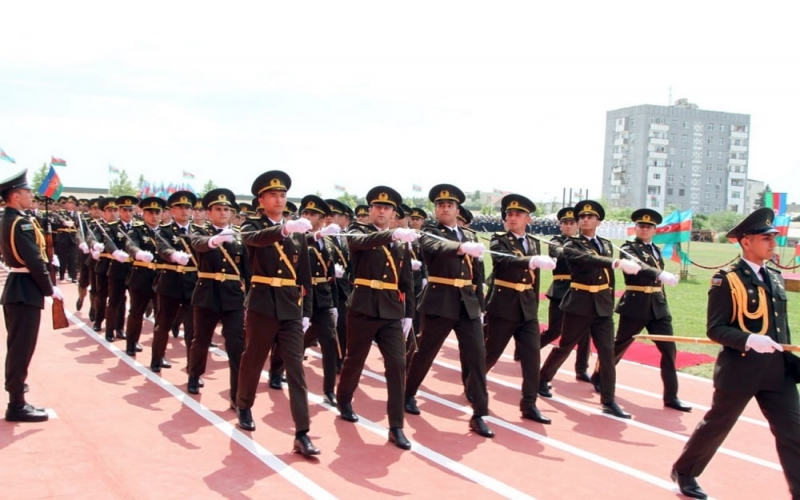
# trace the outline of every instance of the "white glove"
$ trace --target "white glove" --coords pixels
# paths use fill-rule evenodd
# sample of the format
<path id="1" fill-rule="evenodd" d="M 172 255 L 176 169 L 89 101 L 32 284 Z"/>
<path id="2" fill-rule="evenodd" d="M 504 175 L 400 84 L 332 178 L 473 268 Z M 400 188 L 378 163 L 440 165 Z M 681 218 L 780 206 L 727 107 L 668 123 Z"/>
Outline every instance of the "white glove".
<path id="1" fill-rule="evenodd" d="M 88 246 L 87 243 L 83 242 L 79 244 L 79 248 L 84 254 L 88 254 L 89 252 L 90 251 Z"/>
<path id="2" fill-rule="evenodd" d="M 333 322 L 334 326 L 335 327 L 338 322 L 339 312 L 337 308 L 331 308 L 330 310 L 333 318 Z"/>
<path id="3" fill-rule="evenodd" d="M 67 220 L 62 222 L 64 226 L 69 228 L 74 227 L 75 223 L 73 222 L 75 221 Z"/>
<path id="4" fill-rule="evenodd" d="M 420 261 L 416 259 L 412 259 L 411 262 L 411 267 L 413 271 L 417 271 L 420 270 L 422 265 L 421 261 Z"/>
<path id="5" fill-rule="evenodd" d="M 678 276 L 672 273 L 666 271 L 662 271 L 658 276 L 659 281 L 666 285 L 673 286 L 677 285 L 679 281 Z"/>
<path id="6" fill-rule="evenodd" d="M 95 260 L 99 260 L 100 252 L 101 251 L 92 250 L 91 253 L 92 258 Z"/>
<path id="7" fill-rule="evenodd" d="M 618 267 L 626 274 L 637 274 L 641 270 L 641 266 L 635 262 L 631 260 L 627 259 L 619 259 L 618 262 Z"/>
<path id="8" fill-rule="evenodd" d="M 63 295 L 59 288 L 56 286 L 54 286 L 52 292 L 52 297 L 59 300 L 63 301 Z"/>
<path id="9" fill-rule="evenodd" d="M 320 236 L 329 236 L 338 235 L 341 233 L 341 229 L 339 225 L 335 224 L 331 224 L 316 232 Z"/>
<path id="10" fill-rule="evenodd" d="M 412 242 L 418 240 L 418 235 L 416 231 L 412 229 L 399 227 L 393 230 L 392 239 L 396 241 L 397 240 L 404 242 Z"/>
<path id="11" fill-rule="evenodd" d="M 95 242 L 92 247 L 93 250 L 99 253 L 101 253 L 104 249 L 104 245 L 97 242 Z"/>
<path id="12" fill-rule="evenodd" d="M 187 264 L 190 260 L 190 256 L 188 253 L 181 251 L 175 251 L 170 255 L 170 259 L 172 262 L 182 266 Z"/>
<path id="13" fill-rule="evenodd" d="M 337 278 L 341 278 L 344 276 L 345 270 L 343 266 L 338 263 L 334 265 L 335 271 L 335 277 Z"/>
<path id="14" fill-rule="evenodd" d="M 780 351 L 784 350 L 782 346 L 774 341 L 770 337 L 766 335 L 750 334 L 747 339 L 746 344 L 746 349 L 751 349 L 758 353 L 770 353 L 776 350 Z"/>
<path id="15" fill-rule="evenodd" d="M 485 314 L 483 311 L 480 315 L 480 320 L 482 325 L 485 324 Z"/>
<path id="16" fill-rule="evenodd" d="M 292 220 L 284 223 L 284 230 L 287 234 L 296 232 L 299 233 L 304 233 L 311 230 L 312 226 L 311 222 L 307 219 L 302 217 L 296 220 Z"/>
<path id="17" fill-rule="evenodd" d="M 556 266 L 556 260 L 551 257 L 542 255 L 536 255 L 532 256 L 529 262 L 529 268 L 534 269 L 553 270 Z"/>
<path id="18" fill-rule="evenodd" d="M 60 267 L 60 262 L 57 255 L 55 254 L 54 254 L 51 262 L 54 267 Z"/>
<path id="19" fill-rule="evenodd" d="M 221 244 L 225 242 L 231 242 L 233 239 L 234 232 L 231 228 L 226 228 L 216 235 L 210 238 L 209 243 L 209 248 L 216 248 Z"/>
<path id="20" fill-rule="evenodd" d="M 413 322 L 412 318 L 403 318 L 401 321 L 402 329 L 404 337 L 404 340 L 407 340 L 409 334 L 413 324 Z"/>
<path id="21" fill-rule="evenodd" d="M 140 250 L 135 253 L 135 259 L 141 261 L 148 263 L 152 262 L 152 261 L 154 257 L 152 253 L 148 251 L 147 251 Z"/>
<path id="22" fill-rule="evenodd" d="M 303 317 L 302 320 L 302 330 L 304 334 L 310 326 L 310 318 L 306 317 Z"/>
<path id="23" fill-rule="evenodd" d="M 422 288 L 425 288 L 428 283 L 428 282 L 427 278 L 423 278 L 422 281 Z"/>
<path id="24" fill-rule="evenodd" d="M 119 262 L 123 263 L 127 261 L 129 257 L 129 254 L 121 250 L 116 250 L 112 253 L 112 257 Z"/>
<path id="25" fill-rule="evenodd" d="M 482 257 L 485 251 L 485 248 L 483 244 L 478 242 L 465 242 L 460 245 L 460 249 L 461 253 L 469 255 L 473 257 L 478 258 Z"/>

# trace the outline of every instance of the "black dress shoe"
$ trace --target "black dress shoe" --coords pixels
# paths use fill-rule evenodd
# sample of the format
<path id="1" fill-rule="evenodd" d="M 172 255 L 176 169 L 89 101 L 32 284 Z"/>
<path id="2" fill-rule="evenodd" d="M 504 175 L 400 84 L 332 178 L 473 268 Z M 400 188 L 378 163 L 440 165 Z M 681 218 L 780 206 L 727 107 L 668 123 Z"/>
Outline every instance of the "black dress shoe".
<path id="1" fill-rule="evenodd" d="M 308 436 L 304 434 L 294 440 L 293 451 L 299 453 L 304 456 L 307 457 L 315 456 L 320 454 L 320 450 L 315 447 Z"/>
<path id="2" fill-rule="evenodd" d="M 553 396 L 552 392 L 551 392 L 549 383 L 546 381 L 541 381 L 539 385 L 538 393 L 541 397 L 548 398 L 552 398 Z"/>
<path id="3" fill-rule="evenodd" d="M 664 406 L 670 408 L 683 412 L 692 412 L 692 407 L 686 404 L 676 397 L 675 399 L 668 401 L 664 401 Z"/>
<path id="4" fill-rule="evenodd" d="M 592 382 L 590 375 L 585 371 L 581 372 L 576 372 L 576 380 L 578 381 L 590 383 Z"/>
<path id="5" fill-rule="evenodd" d="M 698 499 L 706 499 L 707 495 L 697 482 L 695 477 L 678 473 L 678 472 L 672 469 L 671 476 L 672 480 L 678 484 L 680 492 L 687 497 Z"/>
<path id="6" fill-rule="evenodd" d="M 399 448 L 406 450 L 411 450 L 411 443 L 406 437 L 403 432 L 402 428 L 396 427 L 391 427 L 388 434 L 388 439 L 390 443 L 392 443 Z"/>
<path id="7" fill-rule="evenodd" d="M 100 332 L 102 329 L 103 328 L 99 325 L 95 324 L 92 328 L 94 332 Z"/>
<path id="8" fill-rule="evenodd" d="M 200 389 L 199 378 L 200 377 L 194 377 L 190 376 L 188 381 L 187 390 L 190 394 L 199 394 L 200 392 L 199 387 Z"/>
<path id="9" fill-rule="evenodd" d="M 106 333 L 105 336 L 105 340 L 109 342 L 113 342 L 115 339 L 113 333 Z"/>
<path id="10" fill-rule="evenodd" d="M 607 414 L 614 416 L 618 418 L 626 419 L 630 419 L 631 415 L 623 410 L 616 402 L 612 401 L 611 403 L 602 405 L 602 413 Z"/>
<path id="11" fill-rule="evenodd" d="M 405 408 L 405 412 L 414 415 L 420 415 L 420 410 L 417 405 L 414 396 L 410 396 L 406 398 L 404 408 Z"/>
<path id="12" fill-rule="evenodd" d="M 89 314 L 88 314 L 90 322 L 95 320 L 95 312 L 93 307 L 90 307 Z M 98 331 L 100 330 L 96 330 L 94 331 Z"/>
<path id="13" fill-rule="evenodd" d="M 136 351 L 135 347 L 126 347 L 126 351 L 125 349 L 126 354 L 134 358 L 135 358 L 136 354 L 137 351 Z"/>
<path id="14" fill-rule="evenodd" d="M 137 352 L 141 352 L 143 351 L 143 347 L 137 342 L 135 345 L 135 351 Z"/>
<path id="15" fill-rule="evenodd" d="M 165 357 L 161 359 L 160 364 L 161 367 L 164 368 L 168 369 L 172 367 L 171 363 L 165 358 Z"/>
<path id="16" fill-rule="evenodd" d="M 351 403 L 342 403 L 340 402 L 337 406 L 340 413 L 340 417 L 344 420 L 352 423 L 358 422 L 359 418 L 357 414 L 353 410 Z"/>
<path id="17" fill-rule="evenodd" d="M 487 426 L 482 417 L 475 416 L 470 419 L 469 428 L 474 431 L 478 434 L 484 437 L 489 438 L 494 438 L 494 432 Z"/>
<path id="18" fill-rule="evenodd" d="M 251 411 L 248 407 L 247 409 L 237 409 L 238 425 L 241 429 L 248 431 L 255 431 L 255 424 L 253 420 Z"/>
<path id="19" fill-rule="evenodd" d="M 270 376 L 269 381 L 269 387 L 272 389 L 278 390 L 282 390 L 282 384 L 281 380 L 279 376 L 277 377 Z"/>
<path id="20" fill-rule="evenodd" d="M 521 414 L 522 418 L 532 420 L 539 423 L 544 424 L 551 424 L 551 419 L 541 414 L 541 413 L 535 405 L 531 405 L 526 407 L 521 410 Z"/>
<path id="21" fill-rule="evenodd" d="M 25 393 L 29 392 L 29 387 L 27 383 L 24 383 L 23 386 L 23 392 Z"/>
<path id="22" fill-rule="evenodd" d="M 203 388 L 204 386 L 204 382 L 202 378 L 198 378 L 198 379 L 197 383 L 198 387 Z"/>
<path id="23" fill-rule="evenodd" d="M 121 339 L 126 339 L 126 335 L 124 331 L 120 330 L 117 330 L 116 333 L 116 338 Z"/>
<path id="24" fill-rule="evenodd" d="M 218 348 L 219 346 L 220 345 L 216 343 L 212 341 L 211 343 L 210 341 L 209 347 L 214 348 Z"/>
<path id="25" fill-rule="evenodd" d="M 161 364 L 159 363 L 151 363 L 150 368 L 153 373 L 160 373 L 161 371 Z"/>
<path id="26" fill-rule="evenodd" d="M 324 391 L 323 396 L 324 394 L 324 400 L 329 404 L 332 406 L 336 406 L 336 401 L 335 394 L 331 391 Z"/>
<path id="27" fill-rule="evenodd" d="M 600 375 L 597 371 L 591 375 L 590 380 L 594 387 L 595 392 L 600 393 L 602 392 L 601 380 Z"/>
<path id="28" fill-rule="evenodd" d="M 76 310 L 79 311 L 81 310 L 83 305 L 84 299 L 83 297 L 79 297 L 76 302 Z"/>
<path id="29" fill-rule="evenodd" d="M 8 405 L 5 416 L 5 420 L 9 422 L 43 422 L 49 420 L 49 416 L 42 408 L 37 408 L 32 405 L 26 403 L 22 405 Z"/>

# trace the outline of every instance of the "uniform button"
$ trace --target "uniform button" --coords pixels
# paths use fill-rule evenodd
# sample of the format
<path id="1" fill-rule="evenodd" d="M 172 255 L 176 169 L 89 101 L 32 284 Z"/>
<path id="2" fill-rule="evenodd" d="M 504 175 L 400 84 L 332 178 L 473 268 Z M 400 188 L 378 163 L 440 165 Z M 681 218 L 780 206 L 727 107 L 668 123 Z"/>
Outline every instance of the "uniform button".
<path id="1" fill-rule="evenodd" d="M 278 274 L 282 274 L 283 271 L 280 269 L 278 270 L 277 271 Z"/>
<path id="2" fill-rule="evenodd" d="M 464 272 L 460 272 L 462 273 L 459 275 L 464 276 Z"/>
<path id="3" fill-rule="evenodd" d="M 779 314 L 776 312 L 773 314 L 777 317 Z"/>
<path id="4" fill-rule="evenodd" d="M 389 266 L 390 264 L 388 262 L 384 265 Z"/>
<path id="5" fill-rule="evenodd" d="M 382 275 L 383 278 L 387 278 L 387 275 L 383 274 L 385 275 Z"/>
<path id="6" fill-rule="evenodd" d="M 779 332 L 781 331 L 780 328 L 776 328 L 776 332 L 780 333 Z"/>

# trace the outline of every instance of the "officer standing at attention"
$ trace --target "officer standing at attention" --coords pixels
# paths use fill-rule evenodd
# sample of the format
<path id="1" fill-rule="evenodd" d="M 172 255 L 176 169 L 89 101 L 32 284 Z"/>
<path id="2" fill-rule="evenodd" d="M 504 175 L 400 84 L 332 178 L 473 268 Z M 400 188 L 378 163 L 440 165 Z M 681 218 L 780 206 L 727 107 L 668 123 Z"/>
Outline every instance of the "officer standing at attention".
<path id="1" fill-rule="evenodd" d="M 781 273 L 765 265 L 774 255 L 778 230 L 773 227 L 774 210 L 760 207 L 727 233 L 728 238 L 736 238 L 742 249 L 742 258 L 734 264 L 717 272 L 712 278 L 708 295 L 707 336 L 722 345 L 714 371 L 714 390 L 711 407 L 697 426 L 673 467 L 672 479 L 678 483 L 681 493 L 692 498 L 708 498 L 695 479 L 702 473 L 752 398 L 755 397 L 775 439 L 777 453 L 793 499 L 800 498 L 800 402 L 797 387 L 796 357 L 783 350 L 782 344 L 791 344 L 787 310 L 787 295 Z"/>
<path id="2" fill-rule="evenodd" d="M 28 368 L 36 345 L 45 295 L 64 300 L 61 292 L 51 281 L 48 273 L 44 234 L 35 218 L 28 216 L 25 212 L 32 207 L 33 193 L 26 180 L 27 168 L 0 182 L 0 194 L 6 205 L 0 224 L 0 253 L 10 270 L 0 300 L 3 308 L 7 339 L 7 350 L 5 364 L 5 389 L 9 394 L 9 401 L 5 415 L 6 422 L 41 422 L 49 419 L 45 410 L 27 403 L 24 396 Z"/>

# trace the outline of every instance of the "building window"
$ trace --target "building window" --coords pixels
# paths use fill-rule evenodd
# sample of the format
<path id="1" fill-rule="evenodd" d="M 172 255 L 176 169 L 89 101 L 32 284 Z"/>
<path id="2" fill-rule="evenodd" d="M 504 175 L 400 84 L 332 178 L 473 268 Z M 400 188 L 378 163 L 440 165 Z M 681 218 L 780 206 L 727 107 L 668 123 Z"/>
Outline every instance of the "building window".
<path id="1" fill-rule="evenodd" d="M 673 188 L 667 188 L 667 192 L 666 190 L 667 195 L 672 196 L 673 194 Z"/>
<path id="2" fill-rule="evenodd" d="M 734 145 L 737 146 L 741 146 L 741 140 L 739 139 L 735 139 L 734 141 Z"/>
<path id="3" fill-rule="evenodd" d="M 687 122 L 683 122 L 683 127 L 684 129 L 688 129 L 689 127 L 689 123 Z"/>
<path id="4" fill-rule="evenodd" d="M 681 188 L 678 191 L 678 196 L 683 197 L 685 196 L 685 189 Z"/>
<path id="5" fill-rule="evenodd" d="M 719 132 L 724 132 L 725 130 L 725 126 L 722 124 L 720 124 L 719 127 Z"/>
<path id="6" fill-rule="evenodd" d="M 707 153 L 706 157 L 708 158 L 712 158 L 713 156 L 713 152 L 711 151 L 707 151 Z"/>
<path id="7" fill-rule="evenodd" d="M 718 159 L 723 159 L 724 157 L 724 155 L 722 151 L 721 151 L 719 152 L 718 153 Z"/>
<path id="8" fill-rule="evenodd" d="M 661 174 L 659 173 L 654 173 L 653 172 L 652 177 L 655 180 L 659 180 L 661 178 Z"/>
<path id="9" fill-rule="evenodd" d="M 661 193 L 661 187 L 659 186 L 648 186 L 648 190 L 647 191 L 648 195 L 660 195 Z"/>
<path id="10" fill-rule="evenodd" d="M 677 127 L 677 120 L 673 119 L 672 121 L 671 119 L 671 126 L 676 127 Z"/>
<path id="11" fill-rule="evenodd" d="M 724 170 L 724 166 L 720 164 L 720 165 L 717 166 L 717 171 L 719 172 L 723 172 Z"/>
<path id="12" fill-rule="evenodd" d="M 706 178 L 706 185 L 711 185 L 712 181 L 711 183 L 711 178 Z"/>
<path id="13" fill-rule="evenodd" d="M 722 183 L 722 179 L 721 177 L 716 179 L 716 183 L 719 187 Z"/>
<path id="14" fill-rule="evenodd" d="M 707 126 L 707 130 L 710 131 L 714 132 L 714 124 L 712 123 L 708 123 Z"/>
<path id="15" fill-rule="evenodd" d="M 684 134 L 684 135 L 681 136 L 681 142 L 684 143 L 688 143 L 688 136 Z"/>
<path id="16" fill-rule="evenodd" d="M 631 128 L 635 126 L 635 120 L 634 118 L 630 118 L 629 121 L 629 125 Z"/>
<path id="17" fill-rule="evenodd" d="M 723 138 L 719 138 L 718 141 L 718 145 L 723 146 L 724 144 L 724 140 Z"/>
<path id="18" fill-rule="evenodd" d="M 686 163 L 684 162 L 680 162 L 680 168 L 683 169 L 686 167 Z M 682 150 L 682 154 L 685 153 L 685 150 Z"/>
<path id="19" fill-rule="evenodd" d="M 731 194 L 731 198 L 736 199 L 741 198 L 741 192 L 737 191 L 733 191 Z"/>
<path id="20" fill-rule="evenodd" d="M 686 156 L 686 154 L 687 150 L 685 149 L 681 149 L 681 156 Z M 683 161 L 682 163 L 682 169 L 683 167 Z"/>
<path id="21" fill-rule="evenodd" d="M 674 174 L 668 174 L 667 179 L 668 182 L 672 183 L 674 180 Z"/>
<path id="22" fill-rule="evenodd" d="M 653 197 L 651 197 L 651 202 L 650 204 L 651 208 L 658 208 L 659 206 L 659 201 L 657 198 Z"/>
<path id="23" fill-rule="evenodd" d="M 708 191 L 707 190 L 704 194 L 704 198 L 707 199 L 711 198 L 710 197 L 710 194 L 712 194 Z"/>
<path id="24" fill-rule="evenodd" d="M 709 172 L 713 170 L 713 165 L 711 164 L 707 164 L 706 167 L 706 171 L 710 171 Z"/>
<path id="25" fill-rule="evenodd" d="M 707 137 L 707 144 L 709 144 L 709 145 L 713 143 L 713 137 L 709 137 L 708 139 Z"/>

